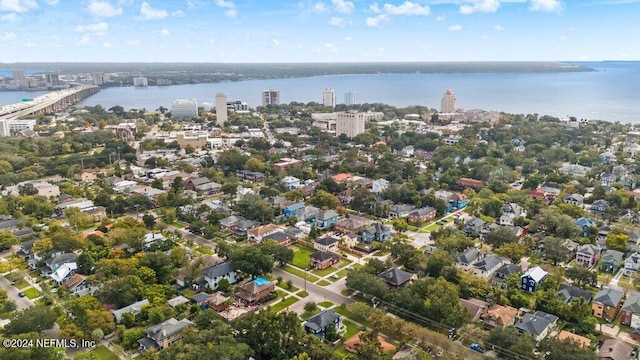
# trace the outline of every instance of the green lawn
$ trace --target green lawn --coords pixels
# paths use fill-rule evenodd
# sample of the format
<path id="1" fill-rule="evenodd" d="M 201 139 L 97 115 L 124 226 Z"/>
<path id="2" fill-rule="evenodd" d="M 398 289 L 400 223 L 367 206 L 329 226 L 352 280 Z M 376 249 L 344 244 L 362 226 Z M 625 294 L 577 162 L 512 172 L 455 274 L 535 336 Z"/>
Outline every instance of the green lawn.
<path id="1" fill-rule="evenodd" d="M 626 277 L 621 277 L 618 283 L 619 286 L 625 289 L 630 290 L 635 290 L 635 287 L 633 283 L 633 279 Z"/>
<path id="2" fill-rule="evenodd" d="M 332 302 L 327 301 L 323 301 L 323 302 L 318 303 L 318 305 L 325 308 L 329 308 L 334 305 Z"/>
<path id="3" fill-rule="evenodd" d="M 331 284 L 330 282 L 323 279 L 318 282 L 317 281 L 317 285 L 322 286 L 326 286 Z"/>
<path id="4" fill-rule="evenodd" d="M 297 292 L 299 290 L 295 285 L 291 284 L 291 286 L 287 286 L 287 282 L 283 280 L 282 282 L 278 283 L 278 286 L 283 289 L 293 293 Z"/>
<path id="5" fill-rule="evenodd" d="M 353 263 L 347 259 L 341 258 L 339 259 L 339 263 L 337 267 L 342 269 L 343 268 Z"/>
<path id="6" fill-rule="evenodd" d="M 305 277 L 305 272 L 302 270 L 300 270 L 291 266 L 283 266 L 282 269 L 292 274 L 304 279 Z M 314 282 L 318 280 L 319 280 L 319 278 L 308 271 L 306 275 L 307 281 Z"/>
<path id="7" fill-rule="evenodd" d="M 436 223 L 433 223 L 429 225 L 424 229 L 427 230 L 429 232 L 434 232 L 438 230 L 441 226 Z"/>
<path id="8" fill-rule="evenodd" d="M 32 285 L 24 279 L 20 279 L 15 282 L 14 286 L 19 289 L 23 289 L 28 287 Z"/>
<path id="9" fill-rule="evenodd" d="M 6 279 L 10 281 L 16 281 L 23 278 L 22 274 L 20 274 L 20 272 L 15 271 L 11 273 L 6 275 Z"/>
<path id="10" fill-rule="evenodd" d="M 118 356 L 111 351 L 109 349 L 102 345 L 101 345 L 90 351 L 90 354 L 95 354 L 96 356 L 96 360 L 119 360 Z"/>
<path id="11" fill-rule="evenodd" d="M 202 254 L 213 255 L 214 253 L 214 251 L 212 249 L 200 246 L 198 246 L 195 250 L 200 253 Z"/>
<path id="12" fill-rule="evenodd" d="M 324 269 L 316 269 L 312 270 L 313 273 L 318 275 L 321 277 L 323 277 L 332 273 L 338 270 L 337 268 L 331 266 Z"/>
<path id="13" fill-rule="evenodd" d="M 301 290 L 303 291 L 298 292 L 296 295 L 302 298 L 307 297 L 309 295 L 307 291 Z"/>
<path id="14" fill-rule="evenodd" d="M 306 320 L 322 311 L 322 309 L 318 308 L 316 308 L 316 309 L 310 312 L 305 311 L 305 312 L 299 316 L 303 319 Z"/>
<path id="15" fill-rule="evenodd" d="M 349 272 L 349 270 L 344 269 L 342 270 L 341 270 L 334 275 L 337 275 L 338 277 L 338 279 L 334 279 L 333 277 L 329 277 L 328 280 L 332 282 L 338 281 L 340 279 L 346 276 Z"/>
<path id="16" fill-rule="evenodd" d="M 297 302 L 300 300 L 296 298 L 292 296 L 291 296 L 276 304 L 270 307 L 270 311 L 276 313 Z"/>
<path id="17" fill-rule="evenodd" d="M 314 251 L 310 249 L 306 248 L 291 247 L 294 251 L 294 256 L 292 260 L 292 264 L 301 268 L 305 268 L 309 267 L 310 263 L 310 258 Z"/>
<path id="18" fill-rule="evenodd" d="M 27 297 L 32 300 L 37 297 L 41 294 L 37 289 L 33 288 L 30 288 L 24 291 L 24 292 Z"/>
<path id="19" fill-rule="evenodd" d="M 343 318 L 342 322 L 346 327 L 347 328 L 345 333 L 343 334 L 342 335 L 345 340 L 348 339 L 357 333 L 361 330 L 356 324 L 348 320 L 344 319 Z"/>

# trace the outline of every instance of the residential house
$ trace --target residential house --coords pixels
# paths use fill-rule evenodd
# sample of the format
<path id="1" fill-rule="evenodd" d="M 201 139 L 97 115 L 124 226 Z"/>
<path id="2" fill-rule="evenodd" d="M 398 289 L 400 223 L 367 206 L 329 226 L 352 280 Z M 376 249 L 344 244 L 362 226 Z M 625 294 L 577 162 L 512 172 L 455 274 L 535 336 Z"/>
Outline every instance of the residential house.
<path id="1" fill-rule="evenodd" d="M 352 248 L 356 246 L 357 246 L 361 239 L 361 238 L 358 234 L 352 233 L 346 233 L 341 236 L 340 240 L 345 247 Z"/>
<path id="2" fill-rule="evenodd" d="M 327 229 L 337 222 L 339 214 L 333 210 L 329 209 L 330 210 L 323 210 L 318 213 L 315 218 L 315 224 L 318 229 Z"/>
<path id="3" fill-rule="evenodd" d="M 314 243 L 314 249 L 323 252 L 337 252 L 338 248 L 339 240 L 333 237 L 323 237 L 325 238 L 320 238 L 315 240 Z"/>
<path id="4" fill-rule="evenodd" d="M 76 273 L 67 279 L 64 283 L 64 288 L 68 291 L 73 295 L 78 296 L 83 296 L 89 294 L 93 292 L 94 288 L 87 280 L 87 276 Z"/>
<path id="5" fill-rule="evenodd" d="M 558 322 L 558 317 L 538 310 L 535 314 L 525 313 L 523 317 L 516 322 L 514 326 L 520 334 L 530 334 L 536 342 L 539 342 L 546 337 L 551 329 Z"/>
<path id="6" fill-rule="evenodd" d="M 521 277 L 521 281 L 520 282 L 521 286 L 521 290 L 528 292 L 533 292 L 537 290 L 546 277 L 548 273 L 538 266 L 531 268 L 524 273 Z"/>
<path id="7" fill-rule="evenodd" d="M 371 192 L 375 194 L 379 194 L 387 189 L 389 185 L 389 181 L 385 179 L 377 179 L 372 181 L 372 185 Z"/>
<path id="8" fill-rule="evenodd" d="M 591 302 L 592 297 L 592 293 L 589 291 L 573 285 L 565 284 L 560 284 L 558 292 L 557 290 L 556 295 L 563 299 L 567 304 L 580 298 L 583 298 L 587 303 Z"/>
<path id="9" fill-rule="evenodd" d="M 485 224 L 485 222 L 481 219 L 476 217 L 470 220 L 465 223 L 464 231 L 466 236 L 471 236 L 478 237 L 483 228 Z"/>
<path id="10" fill-rule="evenodd" d="M 226 297 L 219 292 L 216 292 L 209 297 L 206 303 L 207 307 L 214 309 L 217 312 L 221 312 L 227 310 L 229 306 L 229 297 Z"/>
<path id="11" fill-rule="evenodd" d="M 175 308 L 180 305 L 189 303 L 189 299 L 188 299 L 181 295 L 179 295 L 175 297 L 168 300 L 167 303 L 173 308 Z"/>
<path id="12" fill-rule="evenodd" d="M 455 264 L 456 266 L 465 270 L 469 270 L 472 266 L 474 264 L 479 261 L 483 258 L 483 254 L 480 253 L 477 248 L 473 247 L 467 249 L 454 257 Z"/>
<path id="13" fill-rule="evenodd" d="M 428 206 L 422 208 L 416 209 L 410 212 L 408 216 L 409 221 L 417 223 L 420 222 L 426 222 L 431 220 L 435 218 L 438 210 L 432 207 Z"/>
<path id="14" fill-rule="evenodd" d="M 186 319 L 179 320 L 172 318 L 162 323 L 152 326 L 144 330 L 145 337 L 139 340 L 140 347 L 139 348 L 142 352 L 150 350 L 161 350 L 166 348 L 176 341 L 182 338 L 184 330 L 194 324 L 190 320 Z"/>
<path id="15" fill-rule="evenodd" d="M 144 299 L 127 306 L 117 310 L 111 310 L 111 311 L 115 318 L 116 323 L 120 323 L 122 316 L 126 313 L 131 313 L 134 315 L 138 315 L 141 311 L 144 306 L 150 304 L 149 299 Z"/>
<path id="16" fill-rule="evenodd" d="M 208 300 L 210 296 L 211 295 L 205 292 L 200 292 L 191 297 L 191 300 L 201 307 L 204 308 L 206 307 L 206 303 Z"/>
<path id="17" fill-rule="evenodd" d="M 262 277 L 258 277 L 258 278 L 245 282 L 237 286 L 238 290 L 236 296 L 240 301 L 246 304 L 254 304 L 262 301 L 274 291 L 275 291 L 275 287 L 274 283 Z"/>
<path id="18" fill-rule="evenodd" d="M 184 190 L 189 190 L 208 195 L 213 194 L 219 192 L 221 188 L 221 184 L 216 183 L 205 177 L 194 177 L 196 178 L 191 178 L 184 182 Z"/>
<path id="19" fill-rule="evenodd" d="M 363 332 L 361 331 L 354 335 L 350 338 L 344 341 L 343 343 L 345 351 L 356 354 L 360 353 L 359 352 L 359 346 L 362 342 L 360 337 Z M 382 352 L 386 354 L 395 352 L 396 346 L 386 341 L 384 337 L 377 335 L 377 341 L 379 345 Z"/>
<path id="20" fill-rule="evenodd" d="M 50 276 L 57 284 L 59 287 L 72 276 L 76 273 L 78 267 L 76 262 L 71 262 L 63 264 L 54 271 Z"/>
<path id="21" fill-rule="evenodd" d="M 568 175 L 578 177 L 583 177 L 587 175 L 587 174 L 591 169 L 592 168 L 576 164 L 569 164 L 571 165 L 566 165 L 559 168 L 558 172 Z"/>
<path id="22" fill-rule="evenodd" d="M 384 223 L 375 223 L 370 226 L 366 228 L 362 231 L 362 241 L 369 243 L 373 241 L 383 242 L 391 238 L 391 227 L 383 224 Z"/>
<path id="23" fill-rule="evenodd" d="M 452 211 L 461 209 L 465 208 L 468 204 L 469 200 L 468 199 L 464 193 L 458 193 L 449 198 L 446 202 L 447 204 L 447 212 L 452 212 Z"/>
<path id="24" fill-rule="evenodd" d="M 597 246 L 590 244 L 585 244 L 578 247 L 576 251 L 575 262 L 583 267 L 590 268 L 595 265 L 600 258 L 601 254 L 600 250 Z"/>
<path id="25" fill-rule="evenodd" d="M 412 282 L 412 281 L 417 279 L 417 275 L 400 269 L 396 267 L 384 271 L 377 276 L 386 282 L 389 287 L 395 288 L 404 287 Z"/>
<path id="26" fill-rule="evenodd" d="M 591 227 L 595 226 L 595 222 L 592 220 L 588 218 L 583 217 L 579 217 L 574 223 L 580 230 L 580 236 L 585 237 L 587 236 Z"/>
<path id="27" fill-rule="evenodd" d="M 345 189 L 345 190 L 338 193 L 337 197 L 341 204 L 344 205 L 349 205 L 353 199 L 353 190 L 351 189 Z"/>
<path id="28" fill-rule="evenodd" d="M 165 240 L 168 240 L 161 233 L 157 233 L 149 232 L 144 235 L 144 239 L 143 248 L 145 251 L 150 249 L 156 244 Z"/>
<path id="29" fill-rule="evenodd" d="M 280 181 L 281 185 L 282 183 L 286 189 L 291 190 L 296 189 L 302 186 L 301 184 L 301 180 L 298 178 L 291 176 L 286 176 Z"/>
<path id="30" fill-rule="evenodd" d="M 353 215 L 346 218 L 339 220 L 335 223 L 335 231 L 343 233 L 347 233 L 351 232 L 358 233 L 370 225 L 372 221 L 366 218 L 358 216 L 353 216 Z"/>
<path id="31" fill-rule="evenodd" d="M 478 190 L 486 186 L 486 184 L 484 181 L 472 179 L 470 178 L 461 178 L 457 180 L 456 179 L 456 184 L 459 188 L 463 189 L 470 188 L 476 190 Z"/>
<path id="32" fill-rule="evenodd" d="M 608 338 L 604 340 L 604 341 L 598 353 L 598 358 L 605 360 L 629 360 L 631 357 L 633 351 L 633 347 L 625 342 L 617 338 Z"/>
<path id="33" fill-rule="evenodd" d="M 521 217 L 526 218 L 527 214 L 526 210 L 521 206 L 515 203 L 507 203 L 502 206 L 502 214 L 499 220 L 499 224 L 503 226 L 514 226 L 514 218 Z"/>
<path id="34" fill-rule="evenodd" d="M 205 268 L 202 272 L 200 284 L 207 286 L 210 290 L 217 290 L 220 282 L 222 279 L 226 279 L 230 284 L 235 284 L 238 279 L 238 275 L 236 270 L 230 262 L 224 262 L 219 264 Z"/>
<path id="35" fill-rule="evenodd" d="M 319 214 L 320 210 L 316 207 L 308 205 L 301 209 L 303 210 L 298 211 L 296 216 L 298 221 L 307 221 L 315 219 L 318 214 Z"/>
<path id="36" fill-rule="evenodd" d="M 282 214 L 286 216 L 287 217 L 297 217 L 299 212 L 303 210 L 305 206 L 306 205 L 302 202 L 294 202 L 296 203 L 289 204 L 283 207 L 282 210 Z M 298 220 L 304 221 L 303 220 L 298 218 Z"/>
<path id="37" fill-rule="evenodd" d="M 623 276 L 631 277 L 632 276 L 640 269 L 640 255 L 636 252 L 634 252 L 627 257 L 624 262 L 624 267 Z"/>
<path id="38" fill-rule="evenodd" d="M 401 153 L 402 157 L 412 157 L 414 154 L 415 150 L 414 146 L 410 145 L 407 145 L 401 149 Z"/>
<path id="39" fill-rule="evenodd" d="M 264 173 L 260 172 L 255 172 L 247 170 L 239 170 L 237 171 L 236 172 L 236 177 L 245 182 L 249 182 L 254 183 L 261 182 L 265 180 L 266 176 Z"/>
<path id="40" fill-rule="evenodd" d="M 610 321 L 614 319 L 622 303 L 622 300 L 624 296 L 624 291 L 608 287 L 603 287 L 594 297 L 592 301 L 592 311 L 594 316 Z"/>
<path id="41" fill-rule="evenodd" d="M 310 267 L 321 270 L 331 266 L 338 263 L 339 259 L 337 255 L 330 253 L 321 251 L 317 251 L 311 255 L 310 260 Z"/>
<path id="42" fill-rule="evenodd" d="M 599 155 L 600 159 L 604 164 L 617 163 L 617 157 L 616 155 L 609 151 L 602 153 Z"/>
<path id="43" fill-rule="evenodd" d="M 606 250 L 604 254 L 602 255 L 600 265 L 600 270 L 611 273 L 617 272 L 619 268 L 623 265 L 624 261 L 624 255 L 622 252 L 615 250 Z"/>
<path id="44" fill-rule="evenodd" d="M 82 182 L 91 184 L 92 183 L 97 179 L 97 176 L 98 170 L 94 169 L 84 169 L 74 176 L 75 179 Z"/>
<path id="45" fill-rule="evenodd" d="M 499 256 L 495 254 L 490 254 L 485 256 L 481 259 L 472 265 L 474 275 L 489 280 L 495 273 L 505 262 L 505 260 Z"/>
<path id="46" fill-rule="evenodd" d="M 640 328 L 640 293 L 635 291 L 627 293 L 627 298 L 622 306 L 621 311 L 621 324 L 629 326 L 633 329 L 637 329 Z"/>
<path id="47" fill-rule="evenodd" d="M 407 217 L 409 213 L 415 209 L 415 205 L 403 204 L 398 204 L 400 205 L 395 205 L 391 206 L 388 215 L 389 218 L 394 219 L 400 217 Z"/>
<path id="48" fill-rule="evenodd" d="M 327 309 L 314 316 L 310 318 L 304 323 L 304 327 L 307 333 L 313 334 L 322 339 L 325 335 L 327 328 L 330 324 L 334 325 L 336 330 L 340 328 L 341 318 L 334 310 Z"/>
<path id="49" fill-rule="evenodd" d="M 264 237 L 282 231 L 280 227 L 274 224 L 268 224 L 266 225 L 260 226 L 247 230 L 247 239 L 253 242 L 259 243 L 263 241 Z"/>
<path id="50" fill-rule="evenodd" d="M 241 222 L 247 220 L 244 218 L 245 217 L 232 215 L 219 220 L 219 225 L 222 230 L 230 230 L 237 224 Z"/>
<path id="51" fill-rule="evenodd" d="M 601 215 L 605 213 L 609 207 L 609 205 L 608 201 L 601 199 L 593 202 L 590 208 L 591 212 L 593 212 Z"/>
<path id="52" fill-rule="evenodd" d="M 493 280 L 493 284 L 500 287 L 504 287 L 504 281 L 510 276 L 514 274 L 519 274 L 523 271 L 520 266 L 515 264 L 504 264 L 496 270 L 495 275 Z"/>
<path id="53" fill-rule="evenodd" d="M 478 320 L 482 315 L 486 313 L 486 312 L 489 307 L 489 303 L 475 298 L 471 298 L 467 299 L 460 299 L 459 302 L 460 305 L 465 308 L 470 315 L 472 320 Z"/>
<path id="54" fill-rule="evenodd" d="M 283 246 L 285 247 L 290 245 L 291 244 L 292 236 L 286 232 L 284 231 L 279 230 L 274 233 L 267 235 L 263 237 L 263 241 L 275 241 L 278 245 Z"/>
<path id="55" fill-rule="evenodd" d="M 483 323 L 485 329 L 492 329 L 496 327 L 503 327 L 510 326 L 514 324 L 519 310 L 509 306 L 505 306 L 494 304 L 487 309 L 486 313 L 482 317 Z"/>
<path id="56" fill-rule="evenodd" d="M 201 274 L 197 274 L 197 279 L 189 279 L 188 277 L 193 274 L 189 274 L 188 265 L 179 269 L 175 279 L 178 286 L 182 287 L 190 285 L 192 281 L 197 281 L 201 279 Z M 198 261 L 201 265 L 205 269 L 224 262 L 224 260 L 216 256 L 212 255 L 202 255 L 191 261 L 193 262 Z"/>
<path id="57" fill-rule="evenodd" d="M 246 237 L 249 230 L 254 228 L 260 226 L 260 222 L 252 220 L 245 220 L 238 223 L 233 226 L 233 232 L 234 234 L 242 237 Z"/>
<path id="58" fill-rule="evenodd" d="M 557 337 L 559 341 L 568 341 L 572 342 L 576 344 L 580 347 L 584 349 L 586 349 L 590 348 L 591 343 L 590 339 L 583 336 L 578 335 L 565 330 L 561 330 L 558 334 L 559 335 Z"/>
<path id="59" fill-rule="evenodd" d="M 24 241 L 20 243 L 18 251 L 17 250 L 16 255 L 27 261 L 34 258 L 34 253 L 32 252 L 32 248 L 36 240 L 35 239 L 31 240 Z"/>
<path id="60" fill-rule="evenodd" d="M 583 205 L 584 197 L 579 194 L 576 193 L 565 196 L 562 201 L 566 204 L 570 204 L 574 205 L 582 207 L 581 206 Z"/>
<path id="61" fill-rule="evenodd" d="M 45 265 L 40 268 L 41 274 L 45 276 L 50 276 L 54 273 L 61 267 L 66 264 L 76 263 L 78 255 L 71 253 L 64 253 L 50 257 L 45 260 Z"/>

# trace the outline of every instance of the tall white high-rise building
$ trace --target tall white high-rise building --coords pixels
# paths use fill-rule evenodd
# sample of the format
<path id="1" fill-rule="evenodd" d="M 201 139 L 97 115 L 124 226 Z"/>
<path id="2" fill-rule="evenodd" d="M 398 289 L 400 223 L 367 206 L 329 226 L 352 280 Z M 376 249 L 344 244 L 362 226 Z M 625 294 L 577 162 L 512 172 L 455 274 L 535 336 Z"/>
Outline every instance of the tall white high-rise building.
<path id="1" fill-rule="evenodd" d="M 223 126 L 227 123 L 228 119 L 227 100 L 227 96 L 221 92 L 216 95 L 216 117 L 218 126 Z"/>
<path id="2" fill-rule="evenodd" d="M 94 85 L 102 85 L 104 81 L 102 73 L 94 73 L 92 76 Z M 134 86 L 135 84 L 135 78 L 134 80 Z"/>
<path id="3" fill-rule="evenodd" d="M 457 108 L 456 99 L 455 95 L 453 91 L 449 89 L 450 90 L 447 90 L 443 97 L 441 101 L 441 113 L 452 113 L 456 112 Z"/>
<path id="4" fill-rule="evenodd" d="M 133 78 L 133 83 L 134 87 L 147 87 L 148 85 L 148 78 L 143 76 L 141 76 Z"/>
<path id="5" fill-rule="evenodd" d="M 171 113 L 172 118 L 180 119 L 189 118 L 198 118 L 198 112 L 197 101 L 194 99 L 178 99 L 172 102 Z"/>
<path id="6" fill-rule="evenodd" d="M 279 105 L 280 101 L 280 95 L 279 90 L 267 89 L 269 90 L 263 90 L 262 93 L 262 106 L 273 105 Z"/>
<path id="7" fill-rule="evenodd" d="M 17 86 L 22 87 L 27 85 L 27 82 L 23 72 L 23 70 L 19 69 L 15 69 L 17 70 L 13 70 L 13 79 Z"/>
<path id="8" fill-rule="evenodd" d="M 358 96 L 357 92 L 347 92 L 344 97 L 344 101 L 346 105 L 351 105 L 358 104 Z"/>
<path id="9" fill-rule="evenodd" d="M 346 112 L 336 112 L 336 135 L 338 136 L 344 133 L 347 137 L 352 138 L 360 134 L 365 132 L 365 115 L 356 111 L 348 111 Z"/>
<path id="10" fill-rule="evenodd" d="M 0 137 L 4 137 L 9 136 L 11 135 L 10 130 L 8 124 L 8 120 L 0 120 Z"/>
<path id="11" fill-rule="evenodd" d="M 335 90 L 328 88 L 323 90 L 323 105 L 327 107 L 335 107 L 336 103 L 336 97 Z"/>

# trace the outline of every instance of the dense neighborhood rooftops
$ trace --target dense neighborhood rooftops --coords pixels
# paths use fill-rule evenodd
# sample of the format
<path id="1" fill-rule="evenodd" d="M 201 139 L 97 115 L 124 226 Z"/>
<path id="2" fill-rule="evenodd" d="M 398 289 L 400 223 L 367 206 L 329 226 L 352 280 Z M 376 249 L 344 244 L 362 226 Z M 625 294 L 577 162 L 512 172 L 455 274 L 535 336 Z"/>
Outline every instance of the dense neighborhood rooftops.
<path id="1" fill-rule="evenodd" d="M 608 306 L 617 307 L 624 295 L 623 291 L 609 287 L 603 287 L 593 298 L 592 302 L 603 304 Z"/>

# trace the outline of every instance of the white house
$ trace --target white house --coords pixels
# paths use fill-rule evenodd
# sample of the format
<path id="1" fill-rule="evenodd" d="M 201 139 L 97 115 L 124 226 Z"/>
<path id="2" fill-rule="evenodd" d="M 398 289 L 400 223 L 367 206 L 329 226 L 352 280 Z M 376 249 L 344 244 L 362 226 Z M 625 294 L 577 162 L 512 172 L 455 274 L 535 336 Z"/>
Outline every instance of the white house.
<path id="1" fill-rule="evenodd" d="M 285 176 L 281 181 L 282 184 L 289 190 L 295 189 L 301 187 L 301 180 L 295 177 L 291 176 Z"/>
<path id="2" fill-rule="evenodd" d="M 323 237 L 325 238 L 321 238 L 314 241 L 314 249 L 324 252 L 335 252 L 338 250 L 338 246 L 339 240 L 335 238 L 331 237 Z"/>
<path id="3" fill-rule="evenodd" d="M 515 203 L 506 203 L 502 208 L 503 213 L 501 216 L 499 221 L 501 226 L 513 226 L 515 217 L 522 217 L 526 218 L 527 214 L 526 210 L 521 206 Z"/>
<path id="4" fill-rule="evenodd" d="M 389 181 L 385 179 L 377 179 L 373 181 L 372 182 L 372 187 L 371 192 L 375 194 L 381 193 L 387 189 L 389 184 Z"/>

